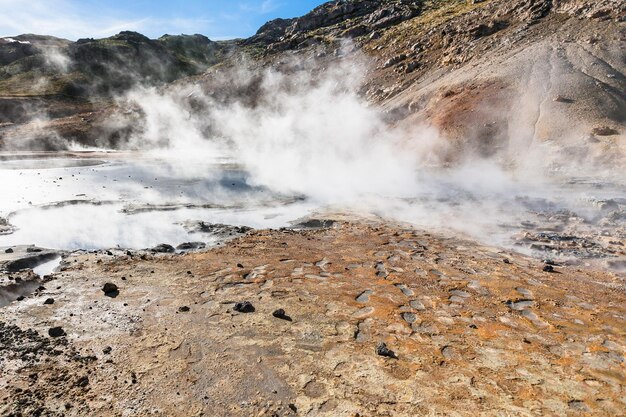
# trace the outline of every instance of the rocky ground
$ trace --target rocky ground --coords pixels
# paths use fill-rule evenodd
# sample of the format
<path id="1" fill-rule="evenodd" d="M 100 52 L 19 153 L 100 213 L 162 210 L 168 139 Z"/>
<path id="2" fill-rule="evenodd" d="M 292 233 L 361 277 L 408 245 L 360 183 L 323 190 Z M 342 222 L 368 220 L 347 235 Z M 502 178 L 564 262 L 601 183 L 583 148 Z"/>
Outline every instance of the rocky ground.
<path id="1" fill-rule="evenodd" d="M 0 365 L 4 373 L 0 383 L 0 415 L 209 415 L 327 415 L 331 416 L 500 415 L 621 415 L 625 407 L 626 302 L 623 275 L 580 267 L 552 265 L 457 238 L 432 234 L 402 226 L 363 220 L 321 224 L 319 229 L 251 231 L 226 245 L 203 252 L 183 255 L 117 251 L 92 253 L 77 252 L 65 258 L 62 270 L 33 294 L 0 310 Z"/>

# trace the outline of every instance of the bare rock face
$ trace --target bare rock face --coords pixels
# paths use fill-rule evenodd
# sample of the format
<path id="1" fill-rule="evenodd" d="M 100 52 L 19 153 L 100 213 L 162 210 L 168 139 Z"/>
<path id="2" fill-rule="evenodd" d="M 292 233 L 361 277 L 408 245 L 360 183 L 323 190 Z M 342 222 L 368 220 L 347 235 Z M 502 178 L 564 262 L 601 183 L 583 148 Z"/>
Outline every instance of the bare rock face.
<path id="1" fill-rule="evenodd" d="M 278 51 L 294 48 L 306 47 L 318 43 L 313 32 L 323 33 L 336 38 L 342 37 L 349 38 L 366 35 L 399 23 L 418 15 L 421 10 L 422 1 L 406 0 L 363 1 L 349 0 L 339 0 L 325 3 L 302 17 L 289 20 L 275 20 L 264 26 L 252 39 L 267 42 L 272 42 L 271 50 Z"/>

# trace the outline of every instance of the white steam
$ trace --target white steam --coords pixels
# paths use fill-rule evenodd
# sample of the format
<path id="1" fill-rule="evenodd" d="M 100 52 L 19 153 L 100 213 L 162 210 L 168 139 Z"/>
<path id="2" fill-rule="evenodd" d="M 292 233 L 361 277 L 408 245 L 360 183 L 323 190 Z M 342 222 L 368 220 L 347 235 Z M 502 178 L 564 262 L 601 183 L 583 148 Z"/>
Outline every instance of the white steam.
<path id="1" fill-rule="evenodd" d="M 522 230 L 520 224 L 530 217 L 540 222 L 545 211 L 584 212 L 591 218 L 596 214 L 584 204 L 603 198 L 624 197 L 623 190 L 585 188 L 569 189 L 544 177 L 541 155 L 530 153 L 524 158 L 532 137 L 521 131 L 514 146 L 519 159 L 512 170 L 502 166 L 497 160 L 466 159 L 461 166 L 447 167 L 443 162 L 450 145 L 431 127 L 414 124 L 408 129 L 390 125 L 379 108 L 368 103 L 359 92 L 369 67 L 359 58 L 344 59 L 326 68 L 317 63 L 285 62 L 282 70 L 223 69 L 197 85 L 180 84 L 165 90 L 138 88 L 118 100 L 124 117 L 109 121 L 113 127 L 125 120 L 135 120 L 130 145 L 141 163 L 98 167 L 81 187 L 60 185 L 57 196 L 85 195 L 92 201 L 108 199 L 116 204 L 101 206 L 74 206 L 50 212 L 32 210 L 20 212 L 8 219 L 20 224 L 23 239 L 32 239 L 47 230 L 48 239 L 38 239 L 50 247 L 64 232 L 73 235 L 64 240 L 66 247 L 145 246 L 188 239 L 177 224 L 189 218 L 259 227 L 279 227 L 315 209 L 330 208 L 362 213 L 367 212 L 429 228 L 451 228 L 490 243 L 505 244 L 512 234 Z M 129 216 L 118 210 L 133 203 L 205 207 L 201 210 L 155 211 Z M 283 202 L 294 196 L 306 198 L 306 202 L 287 209 Z M 23 209 L 27 196 L 12 205 L 15 210 Z M 45 226 L 51 218 L 55 225 L 75 221 L 73 226 Z M 236 178 L 228 175 L 228 168 L 244 174 Z M 97 189 L 103 183 L 108 188 L 89 193 L 84 189 Z M 215 210 L 206 209 L 207 205 L 222 206 Z M 43 195 L 34 189 L 33 198 Z M 76 174 L 81 181 L 88 177 Z"/>

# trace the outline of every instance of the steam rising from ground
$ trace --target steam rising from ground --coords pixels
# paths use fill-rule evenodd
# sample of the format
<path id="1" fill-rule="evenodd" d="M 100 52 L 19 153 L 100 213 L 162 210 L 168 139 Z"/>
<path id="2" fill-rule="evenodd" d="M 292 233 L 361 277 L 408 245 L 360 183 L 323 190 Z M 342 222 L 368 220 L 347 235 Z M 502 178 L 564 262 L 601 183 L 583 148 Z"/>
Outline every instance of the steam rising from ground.
<path id="1" fill-rule="evenodd" d="M 118 99 L 121 108 L 134 122 L 130 144 L 147 163 L 129 164 L 131 171 L 115 176 L 116 185 L 88 198 L 114 201 L 115 215 L 106 214 L 98 205 L 81 210 L 61 208 L 52 215 L 42 212 L 38 221 L 21 218 L 22 224 L 37 224 L 29 233 L 50 229 L 49 237 L 64 233 L 46 223 L 63 224 L 62 218 L 83 219 L 72 233 L 76 235 L 95 218 L 108 231 L 98 234 L 98 226 L 91 228 L 85 239 L 75 239 L 66 247 L 144 246 L 162 241 L 178 243 L 185 238 L 177 224 L 188 218 L 244 224 L 256 227 L 279 227 L 317 208 L 367 213 L 412 223 L 427 228 L 451 228 L 490 243 L 510 245 L 510 235 L 521 230 L 520 224 L 529 218 L 529 213 L 564 212 L 585 222 L 596 222 L 598 215 L 596 201 L 625 197 L 620 183 L 613 187 L 596 188 L 575 183 L 567 187 L 544 176 L 535 153 L 532 164 L 524 163 L 522 150 L 518 167 L 533 166 L 532 170 L 503 168 L 497 160 L 472 159 L 456 167 L 446 167 L 442 161 L 449 147 L 432 127 L 414 125 L 409 129 L 390 125 L 380 109 L 367 103 L 359 93 L 368 64 L 361 58 L 353 57 L 324 68 L 320 63 L 288 62 L 283 64 L 284 70 L 232 68 L 213 73 L 205 82 L 194 85 L 177 85 L 166 89 L 138 88 Z M 221 211 L 178 211 L 172 215 L 157 213 L 130 218 L 118 211 L 133 203 L 184 205 L 223 204 Z M 237 181 L 224 180 L 224 164 L 233 164 L 246 173 Z M 292 210 L 276 209 L 290 196 L 305 197 L 306 204 L 296 204 Z M 107 168 L 97 168 L 94 184 L 107 183 Z M 111 119 L 112 126 L 118 126 L 125 119 Z M 159 188 L 147 183 L 161 179 Z M 47 246 L 54 246 L 52 240 L 42 240 Z M 24 232 L 23 238 L 36 238 Z M 263 209 L 241 209 L 255 206 Z M 20 211 L 13 219 L 20 220 Z"/>
<path id="2" fill-rule="evenodd" d="M 419 126 L 411 131 L 390 128 L 383 120 L 383 113 L 363 100 L 358 94 L 366 70 L 365 63 L 356 60 L 346 60 L 329 68 L 310 67 L 305 69 L 299 68 L 287 73 L 264 69 L 262 75 L 247 70 L 234 70 L 228 75 L 219 74 L 218 90 L 233 88 L 233 97 L 224 102 L 215 98 L 218 93 L 189 87 L 161 92 L 150 90 L 135 91 L 126 97 L 127 103 L 138 105 L 145 116 L 145 128 L 132 139 L 135 148 L 160 152 L 167 155 L 181 175 L 202 173 L 188 171 L 186 161 L 224 155 L 243 165 L 250 174 L 251 183 L 282 192 L 302 194 L 324 203 L 353 203 L 372 196 L 411 196 L 417 186 L 417 169 L 429 162 L 437 162 L 436 150 L 445 146 L 433 129 Z M 201 107 L 200 112 L 193 108 L 194 104 Z"/>

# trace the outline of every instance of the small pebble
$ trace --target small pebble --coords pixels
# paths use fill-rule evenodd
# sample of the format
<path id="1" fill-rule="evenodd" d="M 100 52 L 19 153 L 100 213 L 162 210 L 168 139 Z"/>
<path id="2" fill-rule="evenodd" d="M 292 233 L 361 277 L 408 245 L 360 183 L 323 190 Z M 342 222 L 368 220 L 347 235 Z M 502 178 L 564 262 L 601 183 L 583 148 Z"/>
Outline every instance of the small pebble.
<path id="1" fill-rule="evenodd" d="M 242 301 L 244 302 L 240 302 L 236 303 L 232 310 L 243 313 L 250 313 L 255 311 L 255 309 L 253 305 L 248 301 Z"/>
<path id="2" fill-rule="evenodd" d="M 380 356 L 387 357 L 395 359 L 398 359 L 397 355 L 391 350 L 390 350 L 384 342 L 380 342 L 376 347 L 376 354 Z"/>
<path id="3" fill-rule="evenodd" d="M 49 336 L 54 338 L 59 337 L 66 335 L 65 331 L 61 328 L 63 327 L 53 327 L 48 330 L 48 332 Z"/>

